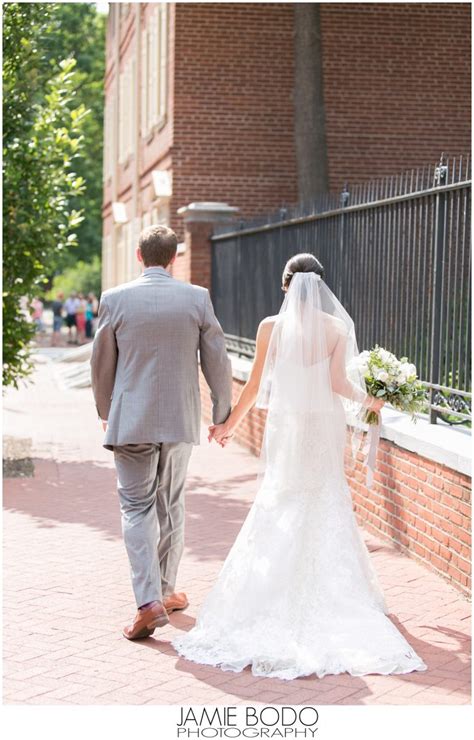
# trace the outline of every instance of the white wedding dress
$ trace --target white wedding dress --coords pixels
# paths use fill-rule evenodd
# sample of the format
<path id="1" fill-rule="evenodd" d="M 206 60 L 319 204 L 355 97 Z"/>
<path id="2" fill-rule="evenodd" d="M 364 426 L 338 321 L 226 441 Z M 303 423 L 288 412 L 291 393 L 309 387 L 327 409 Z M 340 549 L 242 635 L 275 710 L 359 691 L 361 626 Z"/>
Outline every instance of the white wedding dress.
<path id="1" fill-rule="evenodd" d="M 177 653 L 192 661 L 238 672 L 250 665 L 253 675 L 288 679 L 314 674 L 319 677 L 344 672 L 357 676 L 371 673 L 393 674 L 424 670 L 428 668 L 388 617 L 386 603 L 355 518 L 349 487 L 344 472 L 344 452 L 346 441 L 346 416 L 344 404 L 333 388 L 352 385 L 348 395 L 365 397 L 344 375 L 341 386 L 333 377 L 337 369 L 334 356 L 324 356 L 324 348 L 330 343 L 329 330 L 324 334 L 321 313 L 303 316 L 300 310 L 290 319 L 291 301 L 302 301 L 293 284 L 305 285 L 304 301 L 308 302 L 308 289 L 319 291 L 313 272 L 311 277 L 291 282 L 289 293 L 274 328 L 261 383 L 258 405 L 268 408 L 263 449 L 264 466 L 256 498 L 215 582 L 202 605 L 194 628 L 172 640 Z M 311 341 L 311 361 L 306 353 L 309 338 L 317 331 L 323 342 Z M 325 384 L 332 375 L 332 390 L 326 393 Z M 357 349 L 355 344 L 348 353 L 346 341 L 346 358 Z M 321 309 L 320 292 L 314 300 Z M 333 304 L 331 313 L 337 315 Z"/>

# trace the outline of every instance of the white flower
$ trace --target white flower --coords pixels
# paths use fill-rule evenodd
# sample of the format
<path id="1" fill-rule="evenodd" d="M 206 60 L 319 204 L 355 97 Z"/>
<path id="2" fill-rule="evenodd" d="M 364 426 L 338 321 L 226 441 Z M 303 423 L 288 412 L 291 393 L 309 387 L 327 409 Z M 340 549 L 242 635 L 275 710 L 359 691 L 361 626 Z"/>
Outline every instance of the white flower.
<path id="1" fill-rule="evenodd" d="M 354 370 L 359 372 L 366 376 L 370 375 L 375 379 L 388 385 L 403 385 L 416 379 L 416 367 L 404 357 L 400 360 L 392 353 L 382 347 L 378 347 L 370 351 L 364 351 L 360 353 L 358 357 L 354 359 L 350 366 Z"/>
<path id="2" fill-rule="evenodd" d="M 392 363 L 395 358 L 393 354 L 386 350 L 382 348 L 381 347 L 378 351 L 378 356 L 383 363 Z"/>
<path id="3" fill-rule="evenodd" d="M 356 357 L 351 360 L 348 365 L 348 371 L 355 371 L 364 374 L 368 371 L 368 359 L 371 353 L 367 352 L 362 352 Z"/>
<path id="4" fill-rule="evenodd" d="M 397 379 L 399 383 L 406 383 L 410 379 L 416 379 L 416 366 L 411 363 L 406 362 L 400 364 L 400 367 Z"/>

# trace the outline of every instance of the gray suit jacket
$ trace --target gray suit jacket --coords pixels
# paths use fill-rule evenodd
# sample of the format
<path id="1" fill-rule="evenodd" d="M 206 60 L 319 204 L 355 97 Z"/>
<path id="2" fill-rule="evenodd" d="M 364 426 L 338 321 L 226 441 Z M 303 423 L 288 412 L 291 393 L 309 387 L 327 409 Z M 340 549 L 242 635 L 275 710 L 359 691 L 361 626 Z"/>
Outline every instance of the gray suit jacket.
<path id="1" fill-rule="evenodd" d="M 98 328 L 94 338 L 91 362 L 92 387 L 99 418 L 109 421 L 103 447 L 111 450 L 115 445 L 169 442 L 185 442 L 199 444 L 200 410 L 198 350 L 203 373 L 211 391 L 214 424 L 224 422 L 231 409 L 231 364 L 226 352 L 223 331 L 215 315 L 207 289 L 176 280 L 164 268 L 150 267 L 136 280 L 103 292 L 100 303 Z"/>

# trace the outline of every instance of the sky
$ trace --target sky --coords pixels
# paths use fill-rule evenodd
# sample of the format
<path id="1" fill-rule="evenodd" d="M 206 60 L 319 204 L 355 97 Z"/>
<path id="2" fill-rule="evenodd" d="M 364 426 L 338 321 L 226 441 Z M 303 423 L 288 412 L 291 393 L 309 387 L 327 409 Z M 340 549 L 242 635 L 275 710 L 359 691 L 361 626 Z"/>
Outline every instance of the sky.
<path id="1" fill-rule="evenodd" d="M 95 3 L 98 12 L 100 13 L 107 14 L 108 12 L 108 7 L 109 3 L 107 2 L 101 1 Z"/>

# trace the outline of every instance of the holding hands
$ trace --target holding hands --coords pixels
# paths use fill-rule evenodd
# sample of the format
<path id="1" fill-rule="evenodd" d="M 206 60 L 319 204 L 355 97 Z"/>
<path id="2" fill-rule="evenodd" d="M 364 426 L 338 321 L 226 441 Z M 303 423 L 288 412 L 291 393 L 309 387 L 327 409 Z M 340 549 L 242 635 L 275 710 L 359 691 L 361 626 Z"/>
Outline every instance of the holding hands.
<path id="1" fill-rule="evenodd" d="M 221 424 L 209 426 L 208 442 L 211 442 L 213 438 L 221 447 L 225 447 L 228 442 L 233 436 L 233 431 L 231 427 L 225 422 Z"/>

